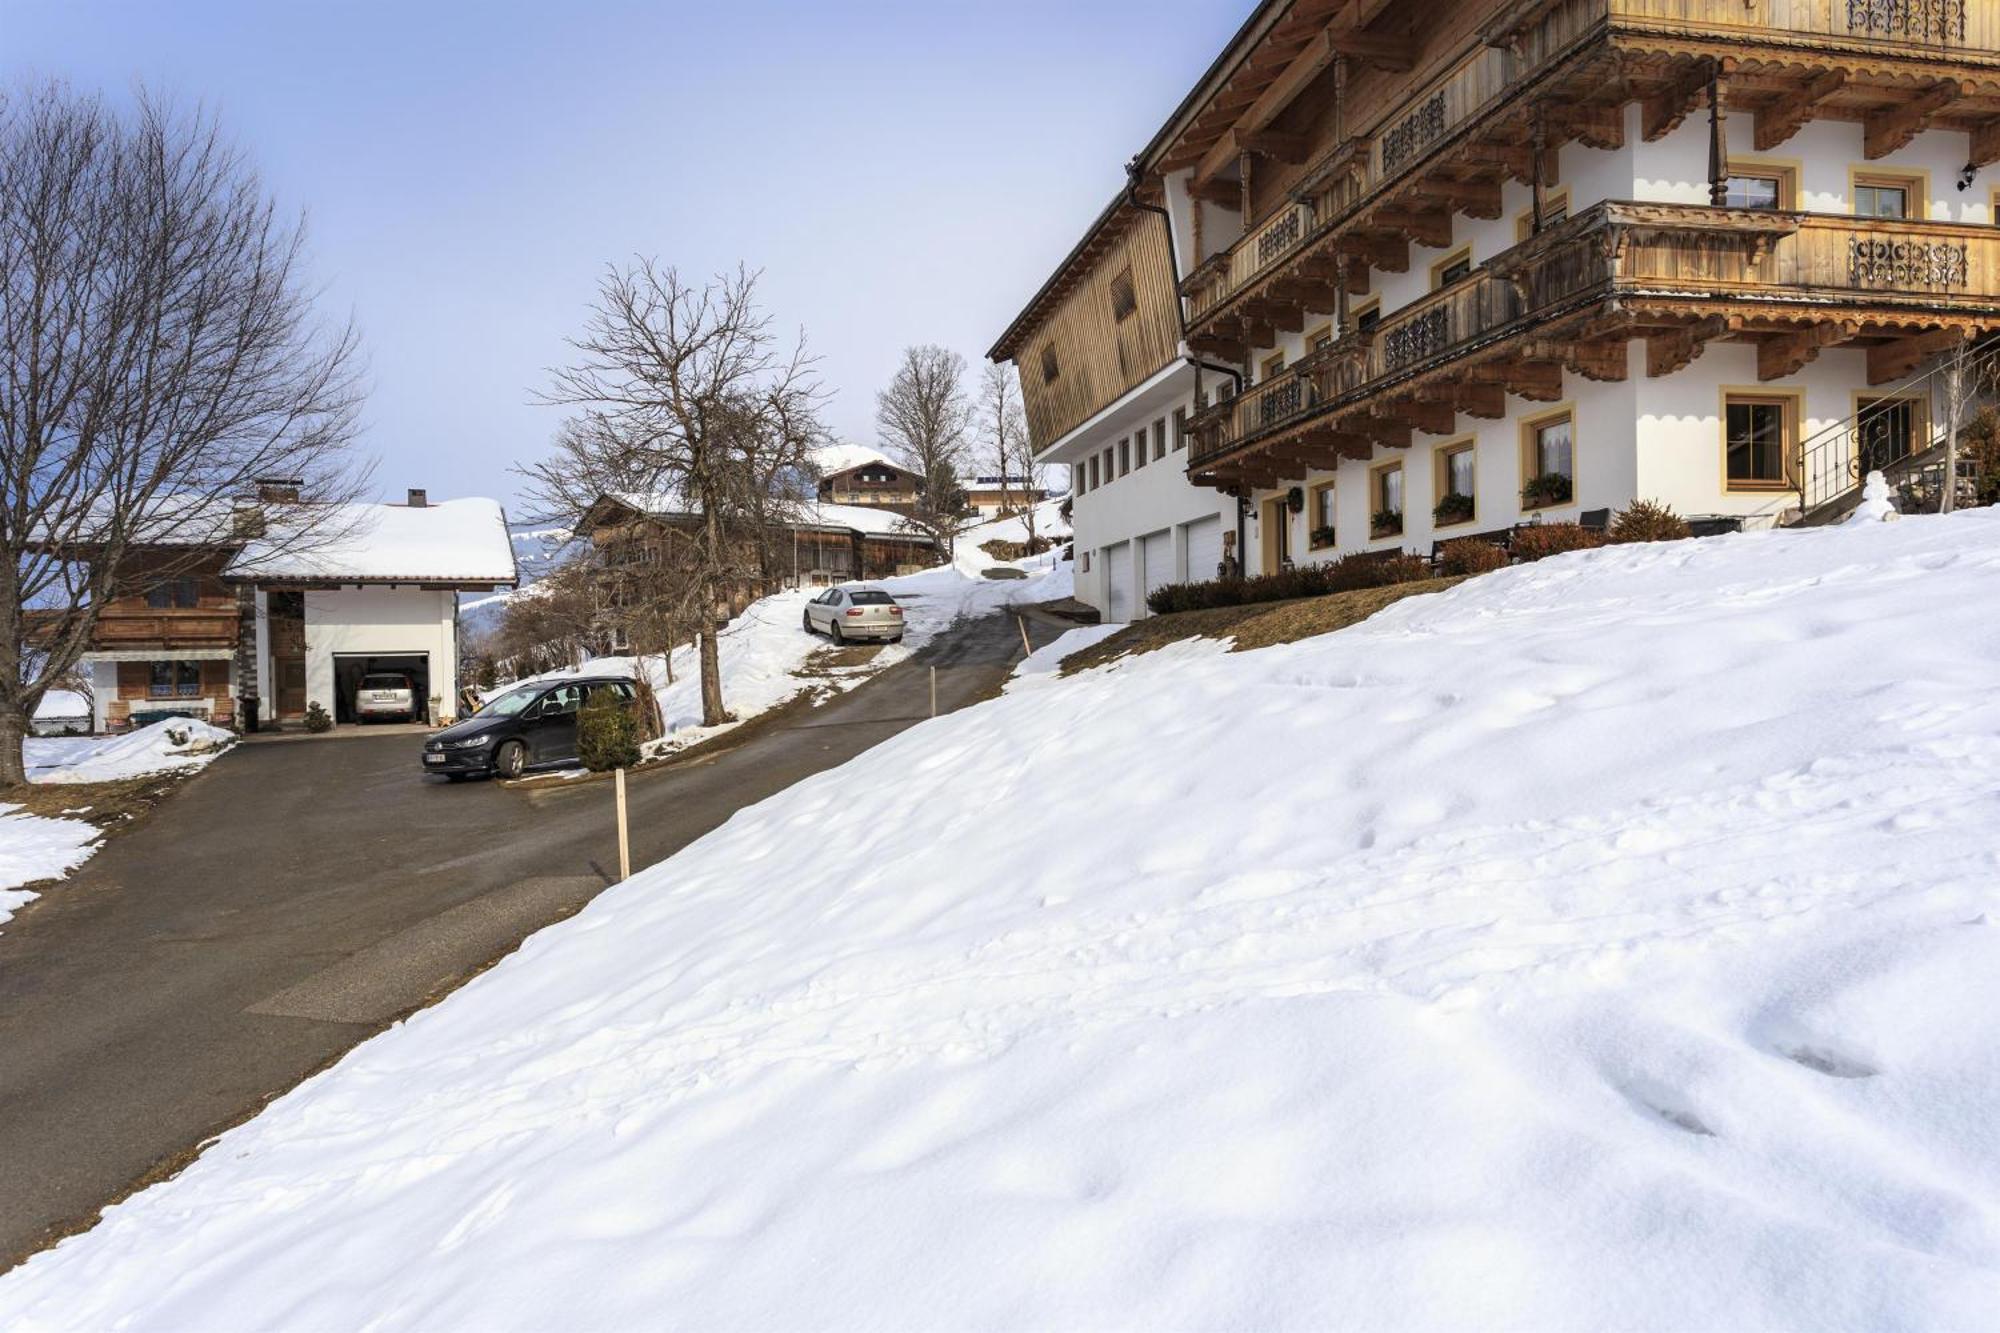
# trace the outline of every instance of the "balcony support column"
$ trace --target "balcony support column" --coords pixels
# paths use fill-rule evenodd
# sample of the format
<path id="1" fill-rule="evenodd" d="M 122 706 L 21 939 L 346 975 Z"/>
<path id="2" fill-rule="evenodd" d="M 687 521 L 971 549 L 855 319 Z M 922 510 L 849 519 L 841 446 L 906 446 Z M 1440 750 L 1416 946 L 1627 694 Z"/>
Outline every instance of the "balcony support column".
<path id="1" fill-rule="evenodd" d="M 1711 204 L 1717 207 L 1725 206 L 1728 189 L 1728 155 L 1725 118 L 1723 110 L 1723 79 L 1719 69 L 1711 66 L 1708 95 L 1709 105 L 1709 168 Z"/>

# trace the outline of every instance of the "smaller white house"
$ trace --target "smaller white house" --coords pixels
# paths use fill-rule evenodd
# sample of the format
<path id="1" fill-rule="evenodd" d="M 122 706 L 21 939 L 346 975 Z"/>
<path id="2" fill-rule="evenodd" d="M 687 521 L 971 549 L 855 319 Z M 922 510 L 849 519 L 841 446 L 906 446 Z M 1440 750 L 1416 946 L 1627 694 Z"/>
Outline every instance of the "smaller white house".
<path id="1" fill-rule="evenodd" d="M 321 703 L 339 724 L 354 720 L 354 697 L 364 674 L 394 671 L 411 677 L 433 720 L 454 716 L 458 694 L 458 594 L 514 587 L 519 577 L 503 508 L 492 499 L 472 498 L 430 503 L 424 491 L 412 490 L 406 503 L 350 505 L 343 520 L 329 526 L 329 538 L 294 550 L 268 550 L 251 541 L 225 566 L 224 581 L 254 589 L 254 689 L 240 681 L 239 692 L 260 699 L 262 715 L 283 721 L 303 716 L 311 703 Z"/>

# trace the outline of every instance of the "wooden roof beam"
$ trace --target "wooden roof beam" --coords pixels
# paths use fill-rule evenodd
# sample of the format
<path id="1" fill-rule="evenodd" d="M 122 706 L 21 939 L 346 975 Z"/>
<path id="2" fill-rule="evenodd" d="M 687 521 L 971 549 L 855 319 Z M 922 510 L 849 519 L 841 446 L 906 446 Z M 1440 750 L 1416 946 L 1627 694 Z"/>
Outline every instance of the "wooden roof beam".
<path id="1" fill-rule="evenodd" d="M 1452 244 L 1451 214 L 1447 211 L 1427 210 L 1385 210 L 1373 213 L 1372 220 L 1375 225 L 1393 229 L 1410 240 L 1432 248 L 1446 248 Z"/>
<path id="2" fill-rule="evenodd" d="M 1500 385 L 1467 381 L 1463 382 L 1440 381 L 1417 391 L 1416 395 L 1419 400 L 1449 405 L 1457 412 L 1484 419 L 1500 419 L 1506 416 L 1505 389 Z"/>
<path id="3" fill-rule="evenodd" d="M 1328 42 L 1326 33 L 1322 32 L 1307 44 L 1259 96 L 1240 120 L 1241 127 L 1253 131 L 1268 127 L 1303 93 L 1308 86 L 1330 67 L 1338 54 Z"/>
<path id="4" fill-rule="evenodd" d="M 1231 136 L 1242 150 L 1290 165 L 1302 164 L 1309 159 L 1311 145 L 1308 136 L 1302 133 L 1266 129 L 1254 131 L 1236 130 Z"/>
<path id="5" fill-rule="evenodd" d="M 1951 350 L 1972 337 L 1973 331 L 1967 326 L 1926 332 L 1869 348 L 1867 352 L 1868 383 L 1877 385 L 1903 379 L 1932 357 Z"/>
<path id="6" fill-rule="evenodd" d="M 1197 180 L 1190 182 L 1189 192 L 1192 197 L 1228 210 L 1240 212 L 1242 208 L 1242 186 L 1239 181 L 1219 179 Z"/>
<path id="7" fill-rule="evenodd" d="M 1858 334 L 1859 324 L 1855 321 L 1828 321 L 1813 324 L 1759 340 L 1757 346 L 1759 380 L 1767 382 L 1796 374 L 1816 358 L 1823 348 L 1852 340 Z"/>
<path id="8" fill-rule="evenodd" d="M 1376 34 L 1353 29 L 1328 31 L 1326 38 L 1334 50 L 1341 54 L 1378 67 L 1389 72 L 1407 72 L 1415 65 L 1415 41 L 1409 34 Z"/>
<path id="9" fill-rule="evenodd" d="M 1928 127 L 1933 118 L 1952 103 L 1970 92 L 1970 84 L 1957 80 L 1940 80 L 1923 91 L 1900 103 L 1868 113 L 1864 119 L 1864 156 L 1869 160 L 1876 160 L 1904 147 L 1919 133 Z"/>
<path id="10" fill-rule="evenodd" d="M 1412 187 L 1412 193 L 1441 201 L 1448 207 L 1462 211 L 1474 218 L 1490 220 L 1500 217 L 1503 211 L 1503 186 L 1500 180 L 1440 179 L 1420 181 Z"/>
<path id="11" fill-rule="evenodd" d="M 1647 375 L 1655 378 L 1673 374 L 1699 357 L 1709 341 L 1727 331 L 1728 325 L 1725 318 L 1716 315 L 1679 328 L 1654 332 L 1647 337 L 1648 358 Z"/>
<path id="12" fill-rule="evenodd" d="M 1797 92 L 1785 95 L 1755 112 L 1753 141 L 1757 151 L 1772 151 L 1789 139 L 1813 117 L 1821 103 L 1842 89 L 1847 83 L 1847 73 L 1841 70 L 1827 70 L 1812 76 Z"/>
<path id="13" fill-rule="evenodd" d="M 1716 62 L 1700 60 L 1657 93 L 1641 99 L 1641 138 L 1647 142 L 1654 142 L 1676 129 L 1695 108 L 1705 102 L 1710 85 L 1717 75 Z"/>
<path id="14" fill-rule="evenodd" d="M 1973 128 L 1969 135 L 1969 165 L 1977 170 L 2000 160 L 2000 117 Z"/>

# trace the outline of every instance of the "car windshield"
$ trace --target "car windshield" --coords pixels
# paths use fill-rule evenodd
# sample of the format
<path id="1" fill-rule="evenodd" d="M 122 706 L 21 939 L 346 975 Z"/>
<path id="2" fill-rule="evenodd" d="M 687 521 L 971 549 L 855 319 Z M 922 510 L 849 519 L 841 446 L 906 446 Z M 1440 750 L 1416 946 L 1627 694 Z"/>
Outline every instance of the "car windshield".
<path id="1" fill-rule="evenodd" d="M 876 590 L 860 590 L 849 594 L 850 601 L 856 605 L 895 605 L 894 600 L 887 593 Z"/>
<path id="2" fill-rule="evenodd" d="M 408 687 L 403 677 L 393 675 L 372 675 L 364 678 L 360 687 L 373 690 L 400 690 Z"/>
<path id="3" fill-rule="evenodd" d="M 543 692 L 543 686 L 533 686 L 514 689 L 489 701 L 477 711 L 477 716 L 490 716 L 511 717 L 519 714 Z"/>

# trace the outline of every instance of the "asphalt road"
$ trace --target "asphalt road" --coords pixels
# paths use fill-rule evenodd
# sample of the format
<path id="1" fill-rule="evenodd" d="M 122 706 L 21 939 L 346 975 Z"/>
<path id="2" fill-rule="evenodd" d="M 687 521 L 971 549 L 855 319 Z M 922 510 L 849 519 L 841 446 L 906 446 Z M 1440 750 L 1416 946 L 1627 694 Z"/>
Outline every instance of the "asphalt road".
<path id="1" fill-rule="evenodd" d="M 579 909 L 616 875 L 610 789 L 600 782 L 544 791 L 422 777 L 417 736 L 401 736 L 242 747 L 213 763 L 138 829 L 114 839 L 75 876 L 16 916 L 0 937 L 0 1269 L 83 1225 L 135 1185 L 177 1168 L 201 1145 L 371 1035 L 513 949 L 530 933 Z M 634 778 L 628 783 L 635 868 L 661 860 L 757 801 L 854 756 L 930 715 L 930 667 L 936 666 L 940 712 L 970 704 L 996 690 L 1022 652 L 1014 618 L 999 615 L 965 623 L 922 653 L 824 706 L 791 714 L 720 754 Z M 1039 647 L 1058 631 L 1029 625 Z"/>

